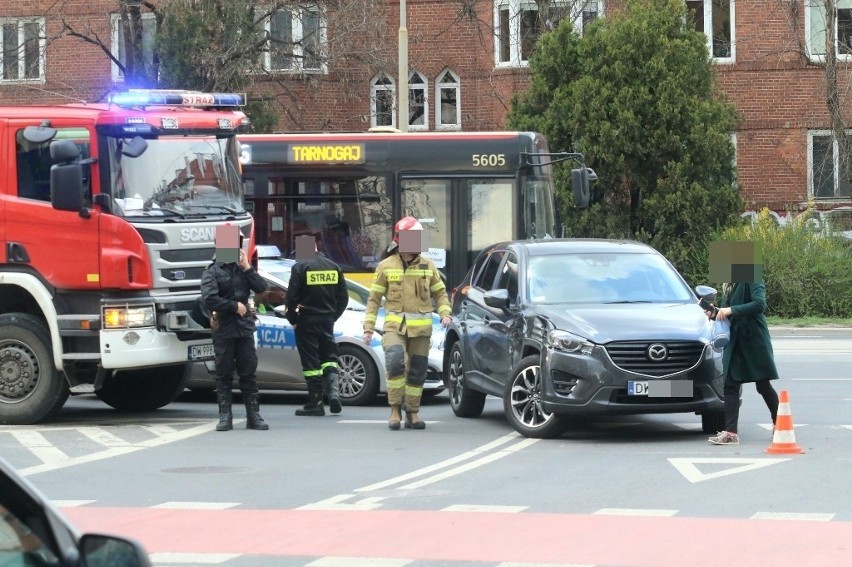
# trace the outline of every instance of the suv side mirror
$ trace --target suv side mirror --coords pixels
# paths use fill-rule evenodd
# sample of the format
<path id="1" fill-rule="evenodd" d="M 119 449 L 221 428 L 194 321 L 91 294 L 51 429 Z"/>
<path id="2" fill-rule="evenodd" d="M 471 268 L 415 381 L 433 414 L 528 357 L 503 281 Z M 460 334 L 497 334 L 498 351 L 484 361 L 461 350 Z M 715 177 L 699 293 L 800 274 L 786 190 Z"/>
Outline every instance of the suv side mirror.
<path id="1" fill-rule="evenodd" d="M 509 293 L 507 289 L 496 289 L 486 292 L 483 296 L 484 301 L 487 306 L 497 309 L 506 309 L 509 305 Z"/>
<path id="2" fill-rule="evenodd" d="M 705 299 L 711 303 L 715 302 L 718 293 L 716 289 L 710 286 L 703 285 L 695 286 L 695 291 L 699 298 L 700 299 Z"/>

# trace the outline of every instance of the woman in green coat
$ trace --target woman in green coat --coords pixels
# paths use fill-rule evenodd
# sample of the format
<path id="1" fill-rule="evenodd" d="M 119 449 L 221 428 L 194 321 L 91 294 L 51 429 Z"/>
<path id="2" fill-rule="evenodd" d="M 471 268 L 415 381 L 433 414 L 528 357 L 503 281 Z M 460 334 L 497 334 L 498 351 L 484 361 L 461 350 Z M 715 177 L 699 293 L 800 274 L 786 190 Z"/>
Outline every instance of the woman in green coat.
<path id="1" fill-rule="evenodd" d="M 773 426 L 777 415 L 779 398 L 770 381 L 778 378 L 770 335 L 764 314 L 766 307 L 764 283 L 727 283 L 723 289 L 722 305 L 715 314 L 718 320 L 731 319 L 730 341 L 723 352 L 724 396 L 726 430 L 708 439 L 712 444 L 739 444 L 738 423 L 742 383 L 754 382 L 758 392 L 763 398 L 770 412 Z"/>

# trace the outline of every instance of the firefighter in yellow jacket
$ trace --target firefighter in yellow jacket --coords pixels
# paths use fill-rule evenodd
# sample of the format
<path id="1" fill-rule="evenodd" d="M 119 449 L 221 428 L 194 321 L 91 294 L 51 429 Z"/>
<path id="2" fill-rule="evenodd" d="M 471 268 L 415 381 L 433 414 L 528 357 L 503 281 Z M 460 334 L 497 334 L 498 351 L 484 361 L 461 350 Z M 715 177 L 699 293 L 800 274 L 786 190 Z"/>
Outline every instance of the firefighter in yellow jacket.
<path id="1" fill-rule="evenodd" d="M 408 240 L 420 240 L 407 237 L 406 231 L 423 231 L 422 225 L 414 217 L 403 217 L 394 227 L 393 241 L 389 249 L 392 253 L 377 265 L 364 323 L 364 342 L 370 344 L 375 327 L 377 312 L 384 296 L 385 315 L 382 340 L 387 368 L 387 392 L 391 413 L 388 423 L 390 430 L 399 430 L 401 425 L 401 407 L 405 408 L 405 428 L 424 429 L 426 424 L 419 417 L 420 402 L 427 372 L 432 324 L 433 298 L 444 327 L 449 326 L 451 310 L 445 285 L 434 263 L 420 255 L 418 246 L 410 246 Z M 401 231 L 403 235 L 403 245 L 399 244 Z"/>

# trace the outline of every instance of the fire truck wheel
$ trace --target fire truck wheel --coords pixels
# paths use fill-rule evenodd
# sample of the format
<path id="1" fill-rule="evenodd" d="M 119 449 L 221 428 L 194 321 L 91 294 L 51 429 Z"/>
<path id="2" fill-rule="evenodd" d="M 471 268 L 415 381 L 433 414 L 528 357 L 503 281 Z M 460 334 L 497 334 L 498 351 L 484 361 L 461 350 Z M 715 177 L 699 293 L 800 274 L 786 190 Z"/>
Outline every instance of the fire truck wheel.
<path id="1" fill-rule="evenodd" d="M 37 423 L 59 410 L 64 404 L 69 395 L 69 388 L 62 375 L 55 369 L 49 332 L 43 321 L 32 315 L 15 313 L 0 315 L 0 424 L 24 425 Z"/>
<path id="2" fill-rule="evenodd" d="M 105 380 L 103 385 L 96 393 L 97 397 L 108 405 L 118 410 L 135 412 L 156 410 L 176 400 L 185 389 L 187 373 L 187 364 L 160 367 L 134 370 L 117 371 L 110 377 Z"/>

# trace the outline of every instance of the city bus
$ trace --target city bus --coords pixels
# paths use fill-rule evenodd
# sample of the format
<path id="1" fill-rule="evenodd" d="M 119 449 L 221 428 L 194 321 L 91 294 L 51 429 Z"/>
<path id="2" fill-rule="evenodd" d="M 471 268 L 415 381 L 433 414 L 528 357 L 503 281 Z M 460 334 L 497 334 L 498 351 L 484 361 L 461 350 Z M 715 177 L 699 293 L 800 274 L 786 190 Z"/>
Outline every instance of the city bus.
<path id="1" fill-rule="evenodd" d="M 559 237 L 551 164 L 560 157 L 580 154 L 551 154 L 545 137 L 534 132 L 454 132 L 438 133 L 365 132 L 347 133 L 239 135 L 246 206 L 254 214 L 257 243 L 275 245 L 286 255 L 294 253 L 296 236 L 315 235 L 320 250 L 340 265 L 348 276 L 369 285 L 376 264 L 383 258 L 391 241 L 393 224 L 401 217 L 414 216 L 424 225 L 424 255 L 435 261 L 450 287 L 461 281 L 477 254 L 488 245 L 502 240 Z"/>

